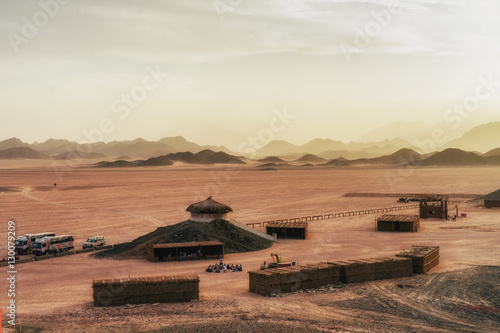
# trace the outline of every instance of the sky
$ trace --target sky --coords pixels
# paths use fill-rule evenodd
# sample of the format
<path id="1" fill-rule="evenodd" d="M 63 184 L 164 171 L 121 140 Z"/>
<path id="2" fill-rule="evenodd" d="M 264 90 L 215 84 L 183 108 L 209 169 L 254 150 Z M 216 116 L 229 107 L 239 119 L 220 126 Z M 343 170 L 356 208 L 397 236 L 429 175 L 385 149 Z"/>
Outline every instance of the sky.
<path id="1" fill-rule="evenodd" d="M 70 0 L 0 1 L 0 140 L 17 137 L 26 142 L 60 138 L 83 142 L 143 139 L 157 140 L 163 137 L 181 135 L 200 144 L 223 144 L 233 149 L 250 136 L 257 137 L 263 143 L 275 138 L 301 144 L 315 138 L 328 138 L 348 142 L 393 122 L 417 122 L 432 126 L 443 124 L 457 135 L 477 124 L 500 120 L 500 22 L 500 1 L 432 0 L 330 0 L 192 0 L 188 1 Z"/>

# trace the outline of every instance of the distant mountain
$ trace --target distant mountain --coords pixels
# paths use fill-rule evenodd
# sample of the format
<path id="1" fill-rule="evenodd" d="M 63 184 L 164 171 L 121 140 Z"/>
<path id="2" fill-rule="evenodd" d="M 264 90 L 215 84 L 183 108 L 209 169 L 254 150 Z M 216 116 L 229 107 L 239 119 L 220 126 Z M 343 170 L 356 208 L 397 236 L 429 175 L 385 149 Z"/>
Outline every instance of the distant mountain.
<path id="1" fill-rule="evenodd" d="M 159 157 L 154 157 L 146 160 L 144 161 L 138 161 L 135 166 L 164 166 L 173 165 L 173 162 L 168 157 L 164 156 L 157 156 Z"/>
<path id="2" fill-rule="evenodd" d="M 490 150 L 498 147 L 500 143 L 500 122 L 492 122 L 487 124 L 481 125 L 473 128 L 462 136 L 446 144 L 445 147 L 452 148 L 458 148 L 464 150 L 471 151 L 475 151 L 486 152 Z"/>
<path id="3" fill-rule="evenodd" d="M 448 140 L 453 140 L 463 135 L 465 132 L 471 128 L 465 123 L 458 129 L 454 129 L 450 124 L 444 121 L 432 125 L 421 122 L 411 122 L 397 121 L 374 129 L 358 138 L 357 141 L 364 142 L 373 142 L 382 141 L 386 139 L 391 140 L 396 138 L 400 138 L 409 142 L 415 142 L 418 140 L 423 140 L 432 137 L 433 131 L 437 128 L 443 131 Z M 412 148 L 408 146 L 407 148 Z"/>
<path id="4" fill-rule="evenodd" d="M 332 167 L 332 166 L 336 167 L 341 166 L 349 166 L 351 161 L 348 160 L 344 158 L 338 158 L 327 162 L 328 163 L 320 164 L 323 166 L 328 166 Z"/>
<path id="5" fill-rule="evenodd" d="M 282 155 L 279 157 L 286 161 L 294 161 L 300 158 L 306 154 L 304 153 L 293 153 L 289 154 Z"/>
<path id="6" fill-rule="evenodd" d="M 328 160 L 336 159 L 341 157 L 349 159 L 368 158 L 370 158 L 378 156 L 378 155 L 366 152 L 367 151 L 357 151 L 353 152 L 346 150 L 341 150 L 335 151 L 329 150 L 316 155 L 323 158 L 324 158 Z"/>
<path id="7" fill-rule="evenodd" d="M 85 159 L 94 159 L 107 158 L 107 156 L 103 154 L 99 153 L 89 153 L 81 151 L 75 150 L 70 151 L 66 152 L 53 156 L 54 159 L 70 160 Z"/>
<path id="8" fill-rule="evenodd" d="M 238 157 L 230 155 L 224 152 L 220 151 L 206 158 L 206 161 L 211 163 L 236 164 L 246 164 L 245 162 Z"/>
<path id="9" fill-rule="evenodd" d="M 341 150 L 346 148 L 346 144 L 342 142 L 329 139 L 318 139 L 320 138 L 309 141 L 305 144 L 298 147 L 294 152 L 297 153 L 301 153 L 318 154 L 328 150 Z"/>
<path id="10" fill-rule="evenodd" d="M 378 142 L 352 142 L 345 144 L 342 142 L 329 139 L 315 139 L 310 141 L 303 145 L 299 146 L 294 145 L 282 140 L 273 141 L 261 149 L 257 153 L 258 156 L 277 156 L 289 159 L 296 159 L 305 154 L 313 154 L 325 158 L 325 157 L 332 158 L 340 157 L 334 153 L 324 154 L 328 152 L 344 151 L 349 153 L 360 152 L 359 154 L 348 156 L 352 158 L 371 157 L 391 154 L 402 148 L 411 148 L 412 144 L 405 140 L 398 138 L 390 140 L 385 140 Z M 295 155 L 301 155 L 298 157 Z"/>
<path id="11" fill-rule="evenodd" d="M 304 162 L 315 163 L 319 163 L 326 162 L 326 160 L 313 154 L 308 154 L 304 155 L 295 161 L 298 162 Z"/>
<path id="12" fill-rule="evenodd" d="M 0 142 L 0 151 L 2 150 L 6 150 L 12 148 L 24 147 L 28 147 L 30 145 L 26 143 L 25 143 L 19 139 L 14 137 L 14 138 L 9 139 L 1 141 Z"/>
<path id="13" fill-rule="evenodd" d="M 37 151 L 28 147 L 14 147 L 16 148 L 12 148 L 5 150 L 0 151 L 0 159 L 48 159 L 51 157 L 47 155 Z"/>
<path id="14" fill-rule="evenodd" d="M 52 139 L 52 138 L 40 143 L 35 142 L 30 147 L 39 151 L 43 151 L 50 155 L 57 154 L 61 154 L 69 151 L 78 150 L 78 143 L 70 141 L 63 139 Z"/>
<path id="15" fill-rule="evenodd" d="M 352 151 L 365 151 L 377 156 L 381 156 L 391 154 L 397 151 L 402 148 L 411 148 L 414 146 L 407 141 L 399 138 L 374 142 L 350 142 L 346 147 L 347 150 Z"/>
<path id="16" fill-rule="evenodd" d="M 156 142 L 163 144 L 167 146 L 174 147 L 180 151 L 189 151 L 193 152 L 194 151 L 198 152 L 198 151 L 203 149 L 202 146 L 187 140 L 181 136 L 177 136 L 175 137 L 166 137 L 159 140 Z"/>
<path id="17" fill-rule="evenodd" d="M 328 162 L 320 165 L 325 166 L 351 166 L 374 165 L 399 166 L 400 165 L 412 164 L 419 165 L 424 156 L 411 149 L 404 148 L 392 154 L 374 158 L 363 158 L 351 160 L 348 160 L 344 158 L 340 158 L 334 159 Z"/>
<path id="18" fill-rule="evenodd" d="M 295 145 L 283 140 L 275 140 L 268 143 L 268 144 L 261 148 L 256 152 L 257 156 L 261 157 L 272 156 L 286 155 L 287 154 L 292 153 L 299 147 Z"/>
<path id="19" fill-rule="evenodd" d="M 419 162 L 423 159 L 423 155 L 422 155 L 411 149 L 403 148 L 392 154 L 371 159 L 372 161 L 388 165 L 402 165 L 410 163 L 410 164 L 414 164 L 415 162 Z"/>
<path id="20" fill-rule="evenodd" d="M 285 162 L 284 160 L 276 156 L 271 156 L 261 159 L 257 160 L 260 162 L 269 162 L 278 163 Z"/>
<path id="21" fill-rule="evenodd" d="M 450 148 L 443 151 L 434 154 L 421 162 L 420 165 L 425 166 L 470 166 L 487 165 L 496 164 L 496 161 L 492 158 L 484 157 L 472 152 L 468 152 L 458 149 L 454 148 Z"/>
<path id="22" fill-rule="evenodd" d="M 402 138 L 406 140 L 410 141 L 419 137 L 426 136 L 430 133 L 430 126 L 426 124 L 419 122 L 406 122 L 398 121 L 374 129 L 358 138 L 357 141 L 366 142 L 371 142 L 382 141 L 387 139 Z"/>
<path id="23" fill-rule="evenodd" d="M 488 157 L 496 156 L 500 156 L 500 148 L 497 148 L 493 149 L 485 153 L 483 156 Z"/>
<path id="24" fill-rule="evenodd" d="M 177 151 L 173 147 L 157 142 L 149 141 L 139 138 L 132 141 L 115 141 L 108 143 L 103 146 L 95 147 L 93 151 L 98 152 L 104 154 L 108 156 L 120 156 L 125 155 L 139 157 L 148 157 L 161 155 L 172 152 Z"/>
<path id="25" fill-rule="evenodd" d="M 116 141 L 106 143 L 100 142 L 80 144 L 72 141 L 57 139 L 50 139 L 42 143 L 35 143 L 29 145 L 20 141 L 14 144 L 19 146 L 23 144 L 39 151 L 43 151 L 50 155 L 63 154 L 77 150 L 92 153 L 102 154 L 106 156 L 132 156 L 136 158 L 149 158 L 171 153 L 189 151 L 196 153 L 202 150 L 207 149 L 218 151 L 223 151 L 229 154 L 233 153 L 223 146 L 218 147 L 212 146 L 201 146 L 193 142 L 187 140 L 180 136 L 175 137 L 166 137 L 158 141 L 150 141 L 140 138 L 134 140 Z M 5 144 L 8 144 L 6 139 Z"/>

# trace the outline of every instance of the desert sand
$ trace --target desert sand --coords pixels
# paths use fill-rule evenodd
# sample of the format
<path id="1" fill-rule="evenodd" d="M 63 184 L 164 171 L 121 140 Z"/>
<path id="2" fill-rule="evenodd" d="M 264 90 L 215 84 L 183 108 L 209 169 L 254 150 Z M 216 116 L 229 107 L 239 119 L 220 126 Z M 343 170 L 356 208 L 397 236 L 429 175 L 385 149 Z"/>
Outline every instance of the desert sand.
<path id="1" fill-rule="evenodd" d="M 122 260 L 98 259 L 82 254 L 17 265 L 16 298 L 18 322 L 24 325 L 23 332 L 38 329 L 49 331 L 122 332 L 158 331 L 198 331 L 202 330 L 250 332 L 266 331 L 427 332 L 494 332 L 500 329 L 498 270 L 477 266 L 500 266 L 500 209 L 482 209 L 477 202 L 459 203 L 459 212 L 468 215 L 455 221 L 422 220 L 419 233 L 394 233 L 374 232 L 376 214 L 310 222 L 308 240 L 280 240 L 267 250 L 226 255 L 225 262 L 243 264 L 244 272 L 217 274 L 204 272 L 209 261 L 154 263 L 143 260 Z M 178 223 L 190 217 L 185 209 L 192 203 L 213 195 L 214 199 L 233 207 L 232 219 L 245 223 L 354 210 L 396 206 L 395 197 L 343 197 L 350 192 L 391 193 L 448 193 L 487 194 L 499 188 L 500 168 L 339 168 L 317 169 L 297 168 L 275 171 L 258 171 L 250 167 L 220 166 L 187 167 L 182 166 L 123 169 L 98 169 L 83 165 L 54 172 L 49 162 L 31 165 L 27 162 L 2 161 L 0 165 L 0 208 L 2 219 L 0 238 L 7 239 L 7 220 L 15 220 L 17 234 L 45 231 L 75 235 L 77 249 L 91 235 L 105 235 L 108 244 L 130 241 L 161 226 Z M 270 253 L 280 253 L 286 260 L 304 264 L 322 261 L 390 256 L 411 245 L 440 245 L 440 264 L 429 274 L 410 278 L 349 285 L 342 288 L 268 298 L 248 293 L 248 270 L 258 270 L 263 261 L 271 261 Z M 92 307 L 92 279 L 189 274 L 200 276 L 200 301 L 189 303 L 103 308 Z M 8 282 L 3 277 L 0 281 L 1 308 L 6 309 Z M 465 292 L 475 286 L 484 286 L 474 291 L 475 299 Z M 0 256 L 7 252 L 6 241 L 1 241 Z M 418 214 L 416 210 L 395 213 Z M 450 284 L 464 287 L 454 291 Z M 472 276 L 485 281 L 468 280 Z M 397 284 L 409 287 L 398 289 Z"/>

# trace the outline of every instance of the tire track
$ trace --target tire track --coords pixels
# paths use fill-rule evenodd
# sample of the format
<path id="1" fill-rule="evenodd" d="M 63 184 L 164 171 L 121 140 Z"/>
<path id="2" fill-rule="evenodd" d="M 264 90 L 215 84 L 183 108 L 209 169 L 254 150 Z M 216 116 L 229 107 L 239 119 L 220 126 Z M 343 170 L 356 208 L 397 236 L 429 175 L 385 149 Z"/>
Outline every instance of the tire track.
<path id="1" fill-rule="evenodd" d="M 95 208 L 95 209 L 88 208 L 75 206 L 67 204 L 63 204 L 58 202 L 49 201 L 44 199 L 38 198 L 30 194 L 33 188 L 26 186 L 21 190 L 21 195 L 28 199 L 43 203 L 80 211 L 81 212 L 85 211 L 100 212 L 106 212 L 125 215 L 142 219 L 150 222 L 159 227 L 166 225 L 158 220 L 154 218 L 140 214 L 132 213 L 120 210 L 112 209 Z"/>
<path id="2" fill-rule="evenodd" d="M 455 325 L 460 325 L 461 330 L 467 327 L 473 332 L 477 332 L 480 328 L 475 325 L 465 322 L 454 316 L 447 313 L 431 307 L 427 304 L 422 304 L 422 302 L 415 299 L 414 298 L 414 302 L 408 301 L 403 297 L 399 295 L 388 290 L 387 287 L 375 286 L 374 284 L 373 288 L 378 291 L 381 295 L 386 297 L 392 300 L 413 310 L 424 314 L 432 318 L 436 318 L 447 323 Z M 434 279 L 430 279 L 430 281 Z"/>

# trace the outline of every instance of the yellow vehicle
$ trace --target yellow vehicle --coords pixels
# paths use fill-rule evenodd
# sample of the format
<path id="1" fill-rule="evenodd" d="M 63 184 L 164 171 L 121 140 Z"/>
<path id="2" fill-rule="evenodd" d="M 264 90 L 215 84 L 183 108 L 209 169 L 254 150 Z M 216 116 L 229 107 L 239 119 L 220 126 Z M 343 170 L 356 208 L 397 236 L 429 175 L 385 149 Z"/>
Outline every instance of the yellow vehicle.
<path id="1" fill-rule="evenodd" d="M 261 265 L 261 269 L 271 268 L 288 267 L 292 266 L 296 263 L 288 263 L 282 259 L 281 255 L 275 253 L 271 253 L 271 256 L 275 262 L 271 263 L 268 264 L 266 268 L 266 263 L 265 261 L 263 265 Z"/>

